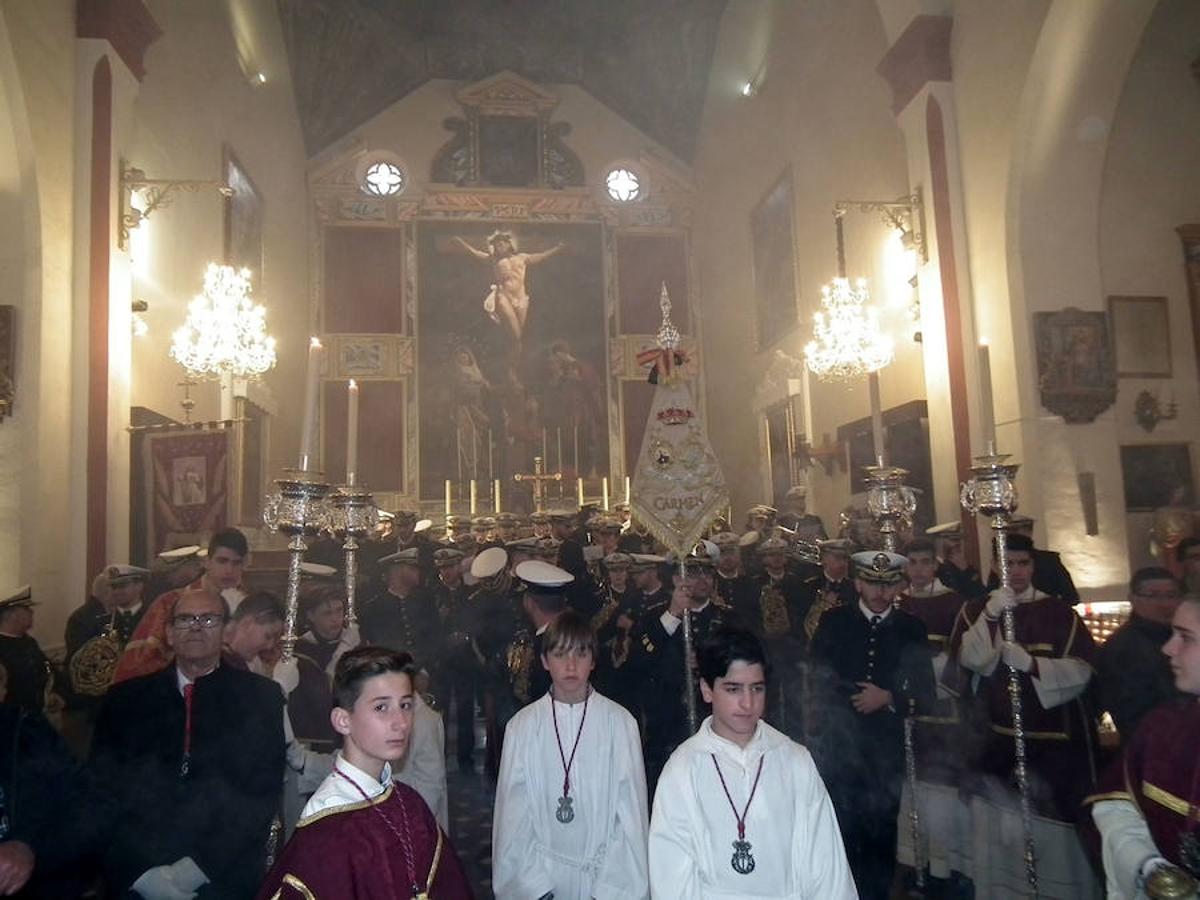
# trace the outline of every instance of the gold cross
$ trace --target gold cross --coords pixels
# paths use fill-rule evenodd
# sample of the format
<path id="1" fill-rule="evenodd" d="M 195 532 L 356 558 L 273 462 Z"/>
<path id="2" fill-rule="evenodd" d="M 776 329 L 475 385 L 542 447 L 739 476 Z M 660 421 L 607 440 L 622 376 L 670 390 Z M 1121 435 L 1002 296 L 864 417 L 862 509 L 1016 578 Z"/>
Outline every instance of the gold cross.
<path id="1" fill-rule="evenodd" d="M 535 456 L 534 463 L 534 472 L 530 474 L 517 474 L 513 475 L 515 482 L 522 482 L 529 481 L 533 483 L 533 497 L 535 511 L 542 512 L 545 508 L 545 483 L 550 481 L 561 482 L 563 477 L 561 472 L 550 474 L 545 473 L 544 459 L 540 456 Z"/>

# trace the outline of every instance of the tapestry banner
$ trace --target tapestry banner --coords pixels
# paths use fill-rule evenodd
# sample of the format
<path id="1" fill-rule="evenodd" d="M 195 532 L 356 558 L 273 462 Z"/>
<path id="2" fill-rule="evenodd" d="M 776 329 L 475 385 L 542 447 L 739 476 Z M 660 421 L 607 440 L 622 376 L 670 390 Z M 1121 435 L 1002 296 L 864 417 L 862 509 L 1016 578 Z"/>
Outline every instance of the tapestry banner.
<path id="1" fill-rule="evenodd" d="M 173 431 L 146 435 L 144 446 L 147 559 L 152 559 L 162 550 L 191 543 L 204 544 L 210 534 L 227 524 L 229 498 L 227 470 L 231 432 L 221 431 Z"/>

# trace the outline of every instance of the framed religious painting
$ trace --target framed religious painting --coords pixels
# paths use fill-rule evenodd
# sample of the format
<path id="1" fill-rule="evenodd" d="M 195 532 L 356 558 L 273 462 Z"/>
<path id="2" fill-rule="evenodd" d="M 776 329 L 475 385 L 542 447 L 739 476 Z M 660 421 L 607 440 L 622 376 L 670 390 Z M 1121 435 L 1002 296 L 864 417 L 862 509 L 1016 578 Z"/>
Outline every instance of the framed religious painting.
<path id="1" fill-rule="evenodd" d="M 1169 506 L 1192 506 L 1195 499 L 1192 464 L 1189 445 L 1185 443 L 1126 445 L 1120 447 L 1126 511 L 1150 511 Z"/>
<path id="2" fill-rule="evenodd" d="M 1172 362 L 1168 302 L 1166 297 L 1133 296 L 1110 296 L 1108 300 L 1115 350 L 1118 377 L 1143 378 L 1169 378 L 1172 374 Z"/>
<path id="3" fill-rule="evenodd" d="M 772 345 L 796 326 L 799 320 L 794 217 L 794 188 L 792 171 L 789 166 L 750 213 L 754 297 L 757 321 L 758 348 L 764 349 Z"/>
<path id="4" fill-rule="evenodd" d="M 442 497 L 449 481 L 455 496 L 466 497 L 472 480 L 484 489 L 496 482 L 513 485 L 513 475 L 531 472 L 535 456 L 544 458 L 548 472 L 561 472 L 568 486 L 580 478 L 593 482 L 610 475 L 603 235 L 599 224 L 527 222 L 501 225 L 491 222 L 424 220 L 417 223 L 417 307 L 420 497 Z"/>
<path id="5" fill-rule="evenodd" d="M 1117 377 L 1106 313 L 1067 308 L 1060 311 L 1034 314 L 1034 328 L 1039 389 L 1042 405 L 1069 424 L 1089 423 L 1115 402 L 1117 394 Z"/>
<path id="6" fill-rule="evenodd" d="M 252 289 L 260 291 L 263 275 L 263 235 L 264 209 L 262 197 L 246 169 L 228 145 L 224 145 L 222 170 L 224 182 L 231 192 L 224 200 L 224 253 L 226 264 L 238 269 L 250 269 Z"/>

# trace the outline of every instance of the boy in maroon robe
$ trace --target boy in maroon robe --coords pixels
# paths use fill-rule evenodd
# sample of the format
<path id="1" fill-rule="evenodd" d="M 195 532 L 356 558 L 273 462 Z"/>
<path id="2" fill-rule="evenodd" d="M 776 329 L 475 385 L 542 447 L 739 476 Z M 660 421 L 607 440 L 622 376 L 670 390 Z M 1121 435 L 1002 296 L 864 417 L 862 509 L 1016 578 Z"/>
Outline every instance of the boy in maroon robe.
<path id="1" fill-rule="evenodd" d="M 401 759 L 408 750 L 414 714 L 413 664 L 409 654 L 366 646 L 346 653 L 337 663 L 334 679 L 334 703 L 330 721 L 345 743 L 335 759 L 334 770 L 308 802 L 296 830 L 259 891 L 260 900 L 315 897 L 360 898 L 469 898 L 473 895 L 455 851 L 419 794 L 404 784 L 392 782 L 391 764 Z"/>
<path id="2" fill-rule="evenodd" d="M 1086 799 L 1102 838 L 1104 867 L 1110 896 L 1143 896 L 1186 896 L 1185 891 L 1176 894 L 1154 893 L 1156 881 L 1187 882 L 1181 868 L 1190 874 L 1193 892 L 1200 875 L 1200 654 L 1200 600 L 1191 595 L 1178 606 L 1172 621 L 1172 634 L 1161 650 L 1170 662 L 1177 689 L 1184 693 L 1184 699 L 1165 703 L 1145 716 L 1118 760 L 1101 781 L 1099 793 Z"/>

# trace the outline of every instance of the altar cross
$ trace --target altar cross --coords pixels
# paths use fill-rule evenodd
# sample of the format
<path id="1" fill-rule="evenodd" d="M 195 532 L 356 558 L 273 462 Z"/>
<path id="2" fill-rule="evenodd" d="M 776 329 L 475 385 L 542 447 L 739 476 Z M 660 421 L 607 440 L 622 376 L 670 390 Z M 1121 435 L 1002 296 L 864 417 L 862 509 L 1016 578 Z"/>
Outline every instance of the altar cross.
<path id="1" fill-rule="evenodd" d="M 534 472 L 530 474 L 517 474 L 513 475 L 515 482 L 532 482 L 534 507 L 535 512 L 543 512 L 545 508 L 545 482 L 561 482 L 563 477 L 561 472 L 550 474 L 545 473 L 544 459 L 540 456 L 534 456 Z"/>

